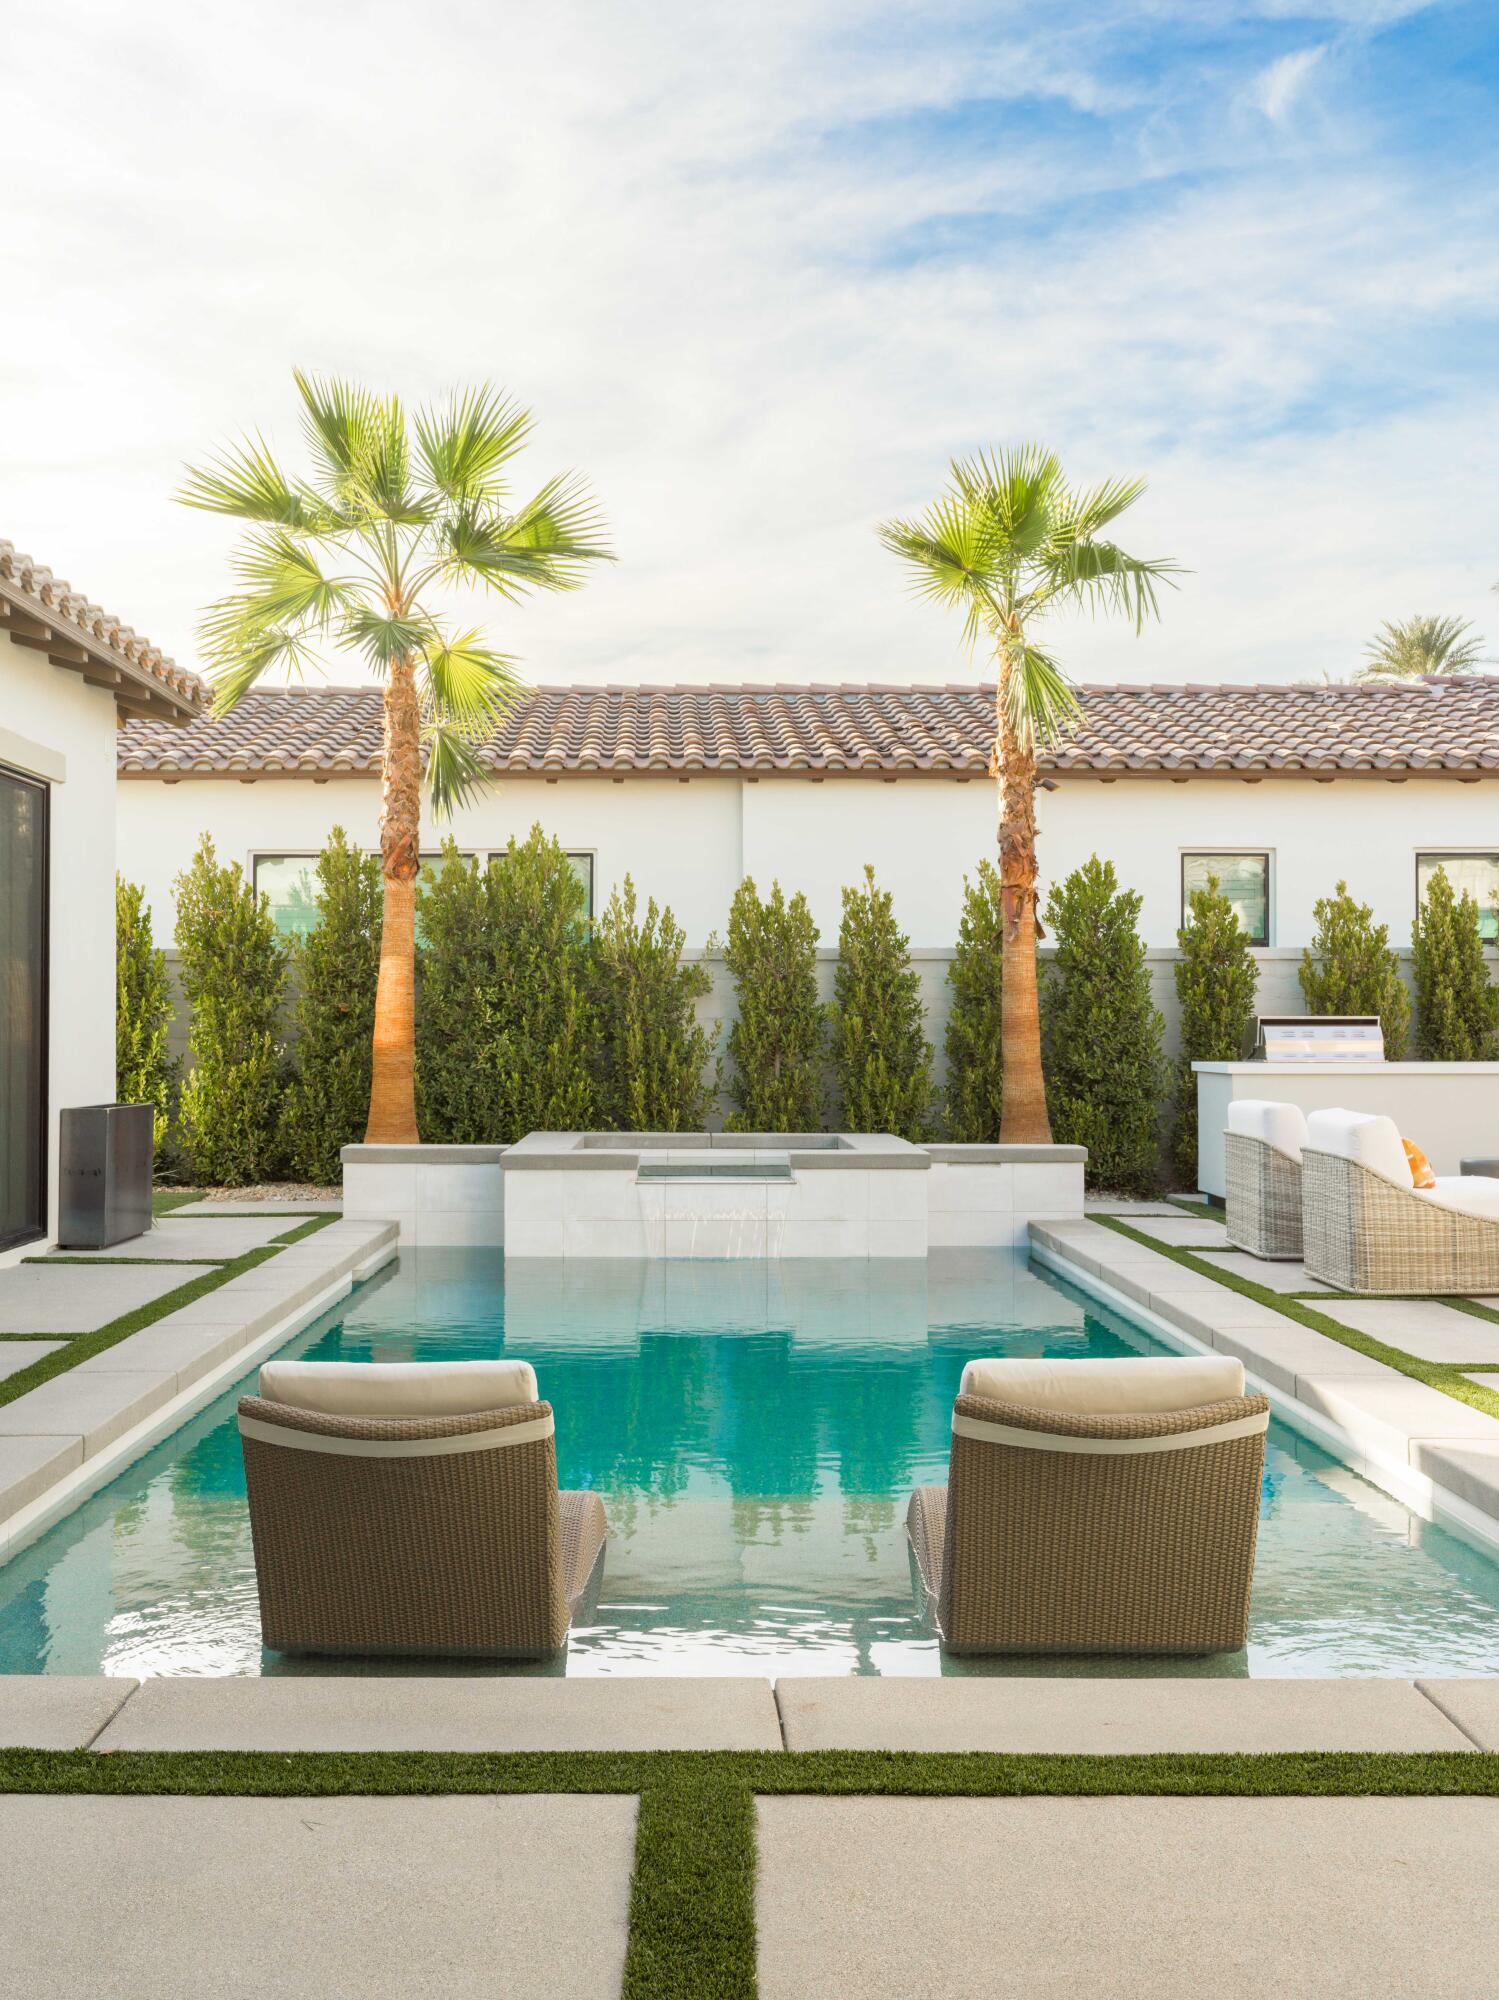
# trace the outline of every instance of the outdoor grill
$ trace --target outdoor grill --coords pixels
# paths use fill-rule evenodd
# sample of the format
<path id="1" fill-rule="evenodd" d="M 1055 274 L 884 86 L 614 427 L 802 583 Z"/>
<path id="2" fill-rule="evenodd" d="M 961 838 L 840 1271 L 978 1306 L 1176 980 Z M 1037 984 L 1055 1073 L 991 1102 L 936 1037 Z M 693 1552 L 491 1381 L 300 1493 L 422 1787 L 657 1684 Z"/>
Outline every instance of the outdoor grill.
<path id="1" fill-rule="evenodd" d="M 1246 1034 L 1244 1060 L 1280 1063 L 1325 1062 L 1357 1064 L 1382 1063 L 1385 1059 L 1382 1031 L 1379 1016 L 1344 1017 L 1278 1016 L 1260 1017 Z"/>

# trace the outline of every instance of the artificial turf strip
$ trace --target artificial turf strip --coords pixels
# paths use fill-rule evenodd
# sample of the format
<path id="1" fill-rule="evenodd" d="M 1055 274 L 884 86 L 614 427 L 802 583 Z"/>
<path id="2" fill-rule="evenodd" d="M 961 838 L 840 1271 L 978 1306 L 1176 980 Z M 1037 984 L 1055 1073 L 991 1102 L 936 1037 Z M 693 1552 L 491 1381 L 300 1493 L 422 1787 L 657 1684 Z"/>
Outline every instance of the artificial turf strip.
<path id="1" fill-rule="evenodd" d="M 755 1799 L 767 1795 L 974 1797 L 1090 1796 L 1499 1796 L 1499 1756 L 1484 1752 L 1242 1755 L 1066 1756 L 876 1752 L 641 1753 L 112 1753 L 0 1750 L 0 1792 L 29 1794 L 320 1797 L 594 1792 L 635 1794 L 639 1800 L 623 2000 L 753 2000 L 757 1990 L 755 1914 Z"/>
<path id="2" fill-rule="evenodd" d="M 170 1213 L 180 1207 L 201 1199 L 204 1191 L 191 1189 L 155 1189 L 152 1196 L 152 1217 L 159 1217 Z"/>
<path id="3" fill-rule="evenodd" d="M 257 1248 L 171 1290 L 159 1298 L 116 1318 L 93 1332 L 68 1336 L 43 1333 L 0 1334 L 0 1339 L 61 1339 L 61 1347 L 0 1382 L 0 1407 L 159 1320 L 219 1288 L 223 1284 L 275 1256 L 279 1250 L 314 1233 L 339 1218 L 331 1214 L 312 1218 L 285 1233 L 272 1244 Z"/>
<path id="4" fill-rule="evenodd" d="M 1482 1361 L 1441 1364 L 1423 1361 L 1317 1311 L 1306 1297 L 1285 1294 L 1257 1284 L 1237 1272 L 1227 1271 L 1183 1247 L 1164 1244 L 1130 1227 L 1117 1216 L 1096 1215 L 1091 1218 L 1103 1226 L 1193 1272 L 1208 1277 L 1232 1291 L 1270 1307 L 1290 1319 L 1431 1388 L 1491 1416 L 1499 1417 L 1499 1393 L 1467 1380 L 1464 1371 L 1490 1369 L 1494 1364 Z"/>

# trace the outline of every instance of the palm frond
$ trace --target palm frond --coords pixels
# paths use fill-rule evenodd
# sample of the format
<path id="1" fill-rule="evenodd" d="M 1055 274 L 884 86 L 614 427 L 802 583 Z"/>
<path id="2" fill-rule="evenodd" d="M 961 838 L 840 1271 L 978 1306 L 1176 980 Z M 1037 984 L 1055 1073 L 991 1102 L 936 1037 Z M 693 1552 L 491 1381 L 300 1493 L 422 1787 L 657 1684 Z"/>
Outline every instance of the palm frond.
<path id="1" fill-rule="evenodd" d="M 1159 617 L 1158 584 L 1173 588 L 1181 567 L 1169 560 L 1132 557 L 1112 543 L 1088 540 L 1071 544 L 1058 553 L 1051 595 L 1078 601 L 1094 611 L 1108 610 L 1128 618 L 1139 633 L 1147 619 Z"/>
<path id="2" fill-rule="evenodd" d="M 534 421 L 530 411 L 508 400 L 488 384 L 451 398 L 444 408 L 419 410 L 412 421 L 417 440 L 417 465 L 423 482 L 448 503 L 463 506 L 497 503 L 505 491 L 500 473 L 531 431 Z"/>
<path id="3" fill-rule="evenodd" d="M 340 636 L 343 641 L 357 648 L 374 671 L 383 676 L 394 660 L 419 652 L 430 639 L 433 628 L 431 619 L 422 612 L 401 613 L 389 611 L 382 605 L 361 601 L 349 609 L 341 625 Z"/>
<path id="4" fill-rule="evenodd" d="M 439 819 L 449 818 L 455 810 L 468 803 L 483 786 L 489 775 L 481 761 L 472 738 L 460 725 L 434 720 L 424 727 L 423 740 L 427 753 L 426 782 L 434 814 Z"/>
<path id="5" fill-rule="evenodd" d="M 404 412 L 398 398 L 379 399 L 359 386 L 334 378 L 321 378 L 296 370 L 293 376 L 303 403 L 303 434 L 321 474 L 315 484 L 341 509 L 354 517 L 420 525 L 429 514 L 410 490 L 410 459 Z"/>
<path id="6" fill-rule="evenodd" d="M 175 496 L 181 505 L 260 523 L 274 524 L 309 533 L 327 533 L 337 524 L 336 514 L 323 500 L 285 478 L 264 440 L 256 436 L 224 450 L 200 466 L 185 466 L 185 478 Z"/>
<path id="7" fill-rule="evenodd" d="M 1360 680 L 1405 679 L 1468 673 L 1487 664 L 1481 636 L 1473 632 L 1469 622 L 1455 617 L 1417 615 L 1405 621 L 1384 623 L 1371 643 L 1365 663 L 1355 677 Z"/>
<path id="8" fill-rule="evenodd" d="M 456 724 L 473 731 L 485 732 L 528 692 L 513 659 L 486 646 L 477 629 L 453 635 L 440 635 L 433 629 L 425 642 L 421 662 L 422 693 L 426 710 L 435 719 Z"/>
<path id="9" fill-rule="evenodd" d="M 1076 691 L 1053 654 L 1028 641 L 1010 655 L 1003 685 L 1003 697 L 1009 728 L 1023 745 L 1033 748 L 1053 741 L 1066 727 L 1081 718 L 1082 708 Z"/>
<path id="10" fill-rule="evenodd" d="M 438 525 L 443 571 L 453 581 L 478 582 L 512 599 L 529 589 L 565 590 L 578 587 L 586 564 L 615 559 L 602 540 L 602 523 L 597 507 L 581 483 L 568 476 L 548 483 L 526 506 L 509 515 L 486 509 L 462 508 Z"/>

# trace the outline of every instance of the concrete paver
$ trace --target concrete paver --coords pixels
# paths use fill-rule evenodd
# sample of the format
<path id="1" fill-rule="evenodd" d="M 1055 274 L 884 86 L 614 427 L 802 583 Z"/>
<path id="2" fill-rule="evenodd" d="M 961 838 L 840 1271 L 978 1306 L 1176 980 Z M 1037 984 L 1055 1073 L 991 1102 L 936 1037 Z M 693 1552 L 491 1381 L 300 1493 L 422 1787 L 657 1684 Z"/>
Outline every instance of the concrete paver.
<path id="1" fill-rule="evenodd" d="M 1499 1901 L 1492 1895 L 1499 1800 L 1480 1798 L 1201 1798 L 837 1799 L 799 1796 L 759 1800 L 759 1991 L 761 2000 L 802 2000 L 825 1993 L 846 2000 L 1124 2000 L 1266 2000 L 1367 2000 L 1374 1995 L 1431 2000 L 1492 1993 L 1499 1945 Z"/>
<path id="2" fill-rule="evenodd" d="M 1243 1250 L 1231 1250 L 1224 1252 L 1204 1252 L 1207 1261 L 1224 1270 L 1248 1279 L 1266 1289 L 1282 1293 L 1301 1292 L 1329 1292 L 1333 1289 L 1307 1274 L 1305 1266 L 1300 1260 L 1270 1260 L 1258 1258 Z"/>
<path id="3" fill-rule="evenodd" d="M 64 1345 L 62 1341 L 33 1341 L 12 1339 L 0 1342 L 0 1381 L 20 1372 Z"/>
<path id="4" fill-rule="evenodd" d="M 1028 1677 L 923 1679 L 805 1677 L 779 1678 L 776 1690 L 788 1750 L 903 1750 L 1081 1754 L 1464 1750 L 1473 1746 L 1409 1681 L 1375 1680 L 1150 1678 L 1098 1679 Z"/>
<path id="5" fill-rule="evenodd" d="M 177 1323 L 175 1315 L 153 1325 L 79 1364 L 74 1372 L 79 1377 L 100 1374 L 171 1372 L 175 1391 L 185 1389 L 242 1348 L 247 1340 L 242 1329 L 233 1325 Z"/>
<path id="6" fill-rule="evenodd" d="M 1439 1363 L 1488 1362 L 1499 1364 L 1499 1324 L 1489 1323 L 1435 1301 L 1419 1299 L 1344 1299 L 1339 1297 L 1317 1307 L 1332 1318 L 1419 1359 Z"/>
<path id="7" fill-rule="evenodd" d="M 209 1994 L 232 2000 L 363 2000 L 382 1993 L 408 2000 L 605 2000 L 621 1991 L 636 1803 L 632 1797 L 584 1795 L 256 1798 L 10 1796 L 0 1798 L 0 1850 L 26 1861 L 12 1868 L 0 1908 L 0 1962 L 5 1990 L 35 2000 L 201 2000 Z"/>
<path id="8" fill-rule="evenodd" d="M 1426 1697 L 1436 1704 L 1484 1751 L 1499 1751 L 1499 1678 L 1487 1679 L 1461 1679 L 1424 1680 L 1416 1684 Z"/>
<path id="9" fill-rule="evenodd" d="M 76 1436 L 82 1439 L 83 1457 L 90 1457 L 160 1407 L 175 1391 L 174 1376 L 155 1371 L 89 1371 L 81 1366 L 49 1380 L 0 1409 L 0 1437 L 49 1436 Z"/>
<path id="10" fill-rule="evenodd" d="M 82 1436 L 76 1435 L 0 1436 L 0 1523 L 30 1503 L 83 1462 Z"/>
<path id="11" fill-rule="evenodd" d="M 196 1678 L 183 1676 L 148 1680 L 100 1739 L 99 1749 L 336 1750 L 779 1750 L 780 1724 L 769 1680 L 744 1677 L 623 1677 L 609 1680 L 473 1675 L 446 1677 L 317 1676 Z"/>
<path id="12" fill-rule="evenodd" d="M 193 1217 L 200 1216 L 221 1217 L 290 1215 L 295 1216 L 319 1213 L 342 1214 L 343 1199 L 318 1197 L 299 1200 L 283 1198 L 233 1201 L 201 1200 L 181 1205 L 170 1212 L 174 1217 Z"/>
<path id="13" fill-rule="evenodd" d="M 128 1677 L 77 1677 L 58 1675 L 0 1675 L 0 1747 L 69 1750 L 87 1748 L 139 1683 Z"/>
<path id="14" fill-rule="evenodd" d="M 92 1332 L 121 1316 L 154 1302 L 178 1287 L 216 1269 L 212 1264 L 152 1268 L 148 1265 L 113 1265 L 96 1267 L 43 1262 L 0 1269 L 0 1332 L 44 1335 Z"/>
<path id="15" fill-rule="evenodd" d="M 261 1248 L 295 1225 L 281 1216 L 175 1220 L 169 1216 L 157 1222 L 149 1233 L 100 1251 L 58 1251 L 57 1256 L 144 1261 L 236 1258 L 255 1248 Z"/>

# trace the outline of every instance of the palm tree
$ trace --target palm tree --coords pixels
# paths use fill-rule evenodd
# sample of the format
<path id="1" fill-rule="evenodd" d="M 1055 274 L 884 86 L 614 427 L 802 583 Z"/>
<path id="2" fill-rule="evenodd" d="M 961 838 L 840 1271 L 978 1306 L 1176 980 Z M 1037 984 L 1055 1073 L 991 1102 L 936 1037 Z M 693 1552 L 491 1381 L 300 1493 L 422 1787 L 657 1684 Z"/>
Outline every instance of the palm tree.
<path id="1" fill-rule="evenodd" d="M 1147 617 L 1158 615 L 1156 584 L 1177 568 L 1170 562 L 1132 557 L 1100 536 L 1143 492 L 1143 481 L 1113 481 L 1082 491 L 1068 484 L 1056 457 L 1034 444 L 951 462 L 947 492 L 917 519 L 888 521 L 879 531 L 885 546 L 913 566 L 917 593 L 965 612 L 964 636 L 970 651 L 982 640 L 997 652 L 995 738 L 990 769 L 997 780 L 1002 910 L 1002 1141 L 1046 1144 L 1051 1138 L 1041 1061 L 1036 949 L 1038 935 L 1035 801 L 1037 748 L 1082 717 L 1076 692 L 1053 655 L 1030 638 L 1031 627 L 1051 611 L 1080 605 L 1129 616 L 1139 632 Z"/>
<path id="2" fill-rule="evenodd" d="M 1369 648 L 1365 664 L 1354 677 L 1359 680 L 1415 679 L 1431 675 L 1463 675 L 1484 664 L 1483 641 L 1473 633 L 1469 622 L 1457 618 L 1418 615 L 1399 623 L 1384 622 Z"/>
<path id="3" fill-rule="evenodd" d="M 298 372 L 304 439 L 313 467 L 310 480 L 287 478 L 260 437 L 249 438 L 188 472 L 177 498 L 184 504 L 251 523 L 230 564 L 239 589 L 207 609 L 199 630 L 223 712 L 272 668 L 302 674 L 325 645 L 356 650 L 384 686 L 381 840 L 383 908 L 367 1142 L 414 1143 L 418 1138 L 414 1096 L 414 925 L 423 771 L 434 814 L 446 817 L 485 781 L 479 746 L 524 691 L 511 658 L 490 649 L 478 629 L 455 629 L 435 606 L 444 587 L 482 585 L 510 602 L 535 589 L 576 588 L 588 564 L 608 558 L 595 505 L 575 476 L 554 478 L 520 506 L 510 502 L 506 468 L 532 428 L 532 415 L 487 386 L 413 413 L 410 430 L 400 401 Z"/>

